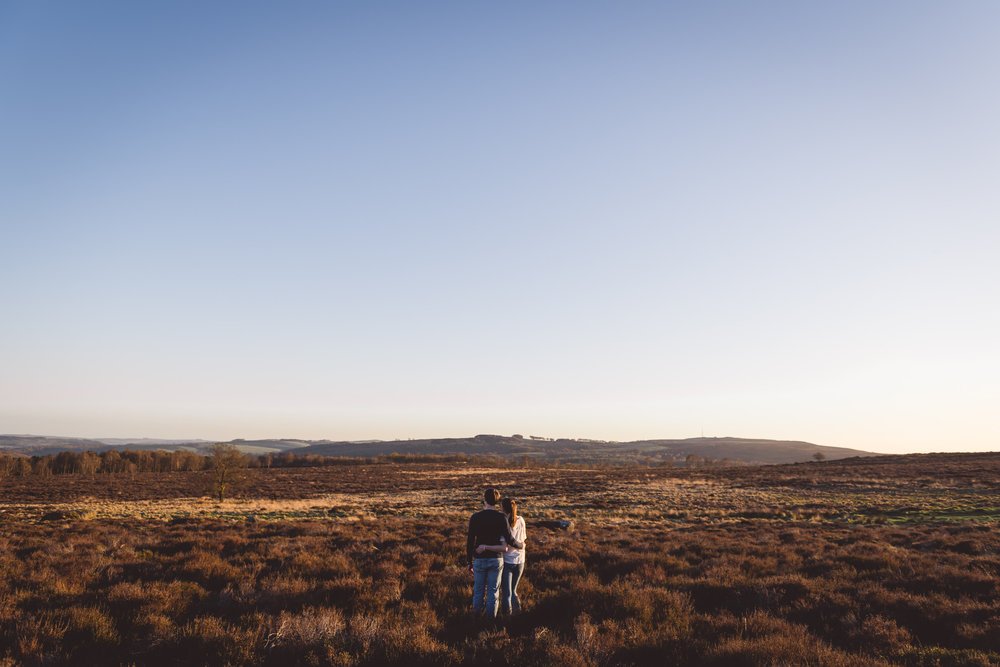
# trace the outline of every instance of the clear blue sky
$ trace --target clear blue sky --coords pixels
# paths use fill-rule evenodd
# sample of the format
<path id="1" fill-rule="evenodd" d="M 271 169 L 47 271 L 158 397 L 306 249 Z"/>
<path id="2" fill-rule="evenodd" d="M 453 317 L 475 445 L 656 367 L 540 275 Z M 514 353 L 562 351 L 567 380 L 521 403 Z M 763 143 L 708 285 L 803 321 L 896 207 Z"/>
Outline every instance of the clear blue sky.
<path id="1" fill-rule="evenodd" d="M 509 433 L 618 439 L 712 435 L 795 439 L 888 452 L 1000 449 L 1000 39 L 1000 4 L 993 2 L 414 3 L 410 2 L 24 2 L 0 4 L 0 432 L 103 437 L 284 437 L 358 439 Z"/>

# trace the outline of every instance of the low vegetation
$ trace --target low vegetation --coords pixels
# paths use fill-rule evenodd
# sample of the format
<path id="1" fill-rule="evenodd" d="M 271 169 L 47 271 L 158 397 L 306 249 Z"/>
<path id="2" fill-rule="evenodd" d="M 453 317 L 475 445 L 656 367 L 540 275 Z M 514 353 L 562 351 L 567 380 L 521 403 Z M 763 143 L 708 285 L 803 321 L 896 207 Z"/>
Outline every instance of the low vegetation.
<path id="1" fill-rule="evenodd" d="M 196 491 L 210 470 L 4 478 L 0 486 L 0 664 L 466 664 L 585 665 L 639 664 L 1000 665 L 1000 455 L 954 455 L 871 459 L 723 470 L 502 468 L 436 460 L 254 469 L 241 497 L 220 502 Z M 476 619 L 468 612 L 471 582 L 463 566 L 465 521 L 487 483 L 517 497 L 528 524 L 530 556 L 521 590 L 525 613 L 494 624 Z"/>

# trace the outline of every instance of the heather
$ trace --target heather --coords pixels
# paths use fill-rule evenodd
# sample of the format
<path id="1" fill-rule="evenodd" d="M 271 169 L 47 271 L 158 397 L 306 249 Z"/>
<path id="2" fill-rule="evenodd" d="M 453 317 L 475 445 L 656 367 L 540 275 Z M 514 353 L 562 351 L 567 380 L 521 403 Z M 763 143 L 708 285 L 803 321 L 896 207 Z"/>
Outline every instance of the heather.
<path id="1" fill-rule="evenodd" d="M 371 462 L 249 471 L 255 477 L 239 497 L 219 503 L 196 491 L 206 471 L 44 476 L 29 490 L 22 477 L 0 480 L 0 655 L 5 664 L 434 664 L 981 665 L 1000 664 L 1000 533 L 997 522 L 999 455 L 946 455 L 699 471 L 637 467 L 590 469 L 479 466 L 456 461 Z M 518 498 L 529 532 L 528 566 L 521 590 L 525 612 L 495 624 L 475 619 L 468 612 L 471 581 L 462 564 L 465 522 L 485 484 L 494 484 Z"/>

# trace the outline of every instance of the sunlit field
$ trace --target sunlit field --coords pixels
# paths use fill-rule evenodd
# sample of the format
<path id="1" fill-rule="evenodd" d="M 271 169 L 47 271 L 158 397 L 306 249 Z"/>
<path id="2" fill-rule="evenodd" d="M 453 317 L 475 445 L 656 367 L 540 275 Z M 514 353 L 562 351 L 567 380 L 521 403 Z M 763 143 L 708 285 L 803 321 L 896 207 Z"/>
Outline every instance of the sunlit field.
<path id="1" fill-rule="evenodd" d="M 6 476 L 0 484 L 0 664 L 453 664 L 592 665 L 639 664 L 1000 665 L 1000 454 L 885 457 L 792 465 L 718 469 L 530 467 L 479 461 L 363 462 L 296 468 L 253 469 L 238 495 L 220 502 L 206 495 L 206 471 Z M 493 623 L 472 617 L 471 580 L 463 565 L 466 523 L 487 485 L 517 499 L 528 529 L 528 561 L 520 590 L 525 612 Z"/>

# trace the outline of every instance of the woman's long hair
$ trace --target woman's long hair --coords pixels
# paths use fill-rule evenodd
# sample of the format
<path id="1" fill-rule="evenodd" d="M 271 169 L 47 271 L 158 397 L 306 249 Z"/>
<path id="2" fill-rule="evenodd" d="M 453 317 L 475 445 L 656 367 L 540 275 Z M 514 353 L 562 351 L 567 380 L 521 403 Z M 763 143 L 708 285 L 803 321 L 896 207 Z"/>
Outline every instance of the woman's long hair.
<path id="1" fill-rule="evenodd" d="M 508 515 L 510 525 L 512 529 L 518 518 L 517 509 L 517 505 L 515 500 L 509 498 L 505 498 L 501 501 L 504 513 Z"/>

